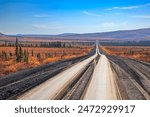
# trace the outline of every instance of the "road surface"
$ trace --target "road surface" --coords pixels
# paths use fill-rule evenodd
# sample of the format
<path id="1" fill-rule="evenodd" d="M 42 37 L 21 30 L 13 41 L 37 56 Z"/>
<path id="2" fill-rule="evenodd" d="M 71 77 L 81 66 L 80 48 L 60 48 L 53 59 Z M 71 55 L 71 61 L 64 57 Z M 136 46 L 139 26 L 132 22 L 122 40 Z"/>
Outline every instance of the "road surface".
<path id="1" fill-rule="evenodd" d="M 50 65 L 50 64 L 43 67 L 32 69 L 14 74 L 10 75 L 0 79 L 1 83 L 0 84 L 0 99 L 7 99 L 30 100 L 47 100 L 58 99 L 58 100 L 62 99 L 77 100 L 81 99 L 86 100 L 110 100 L 127 99 L 132 100 L 130 99 L 143 100 L 150 100 L 150 64 L 148 63 L 138 61 L 105 54 L 101 49 L 100 50 L 97 43 L 96 45 L 96 52 L 94 49 L 95 55 L 94 53 L 90 54 L 86 57 L 79 59 L 75 59 L 74 62 L 70 60 L 71 61 L 66 61 L 55 64 Z M 29 73 L 26 75 L 27 71 Z"/>
<path id="2" fill-rule="evenodd" d="M 24 94 L 17 98 L 19 99 L 23 99 L 23 100 L 27 99 L 32 100 L 32 99 L 36 100 L 49 99 L 54 99 L 62 93 L 65 88 L 74 80 L 75 80 L 80 73 L 85 69 L 90 62 L 96 58 L 97 54 L 98 53 L 94 53 L 96 54 L 87 59 L 79 63 L 78 63 L 70 68 L 66 70 L 61 73 L 50 79 L 38 86 L 30 90 Z"/>
<path id="3" fill-rule="evenodd" d="M 115 74 L 112 70 L 109 62 L 105 55 L 103 55 L 101 54 L 100 58 L 96 67 L 93 74 L 92 79 L 83 98 L 83 99 L 87 100 L 91 100 L 108 99 L 117 99 L 117 92 L 115 88 L 116 87 L 115 80 L 116 75 Z"/>

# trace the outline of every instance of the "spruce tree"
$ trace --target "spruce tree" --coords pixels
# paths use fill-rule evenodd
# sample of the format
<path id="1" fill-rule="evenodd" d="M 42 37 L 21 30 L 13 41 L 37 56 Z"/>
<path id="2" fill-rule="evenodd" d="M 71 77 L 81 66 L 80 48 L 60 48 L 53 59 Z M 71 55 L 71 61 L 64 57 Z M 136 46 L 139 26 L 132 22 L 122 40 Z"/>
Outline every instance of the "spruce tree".
<path id="1" fill-rule="evenodd" d="M 19 62 L 19 47 L 18 38 L 16 36 L 16 41 L 15 45 L 16 47 L 15 52 L 16 58 L 16 62 Z"/>
<path id="2" fill-rule="evenodd" d="M 32 48 L 31 56 L 34 56 L 34 53 Z"/>
<path id="3" fill-rule="evenodd" d="M 4 51 L 2 51 L 2 60 L 7 60 L 8 58 L 7 53 Z"/>
<path id="4" fill-rule="evenodd" d="M 11 51 L 9 53 L 10 58 L 12 58 L 13 55 Z"/>
<path id="5" fill-rule="evenodd" d="M 8 59 L 7 54 L 4 50 L 4 57 L 6 61 Z"/>
<path id="6" fill-rule="evenodd" d="M 37 55 L 38 60 L 41 61 L 41 54 L 39 52 Z"/>
<path id="7" fill-rule="evenodd" d="M 23 54 L 21 46 L 19 46 L 19 62 L 21 62 L 23 57 Z"/>
<path id="8" fill-rule="evenodd" d="M 28 64 L 29 60 L 29 53 L 27 48 L 26 57 L 26 64 Z"/>
<path id="9" fill-rule="evenodd" d="M 4 60 L 4 51 L 2 49 L 2 60 Z"/>
<path id="10" fill-rule="evenodd" d="M 24 54 L 23 52 L 24 57 L 23 58 L 24 62 L 26 62 L 26 54 L 27 56 L 26 51 L 24 48 Z"/>

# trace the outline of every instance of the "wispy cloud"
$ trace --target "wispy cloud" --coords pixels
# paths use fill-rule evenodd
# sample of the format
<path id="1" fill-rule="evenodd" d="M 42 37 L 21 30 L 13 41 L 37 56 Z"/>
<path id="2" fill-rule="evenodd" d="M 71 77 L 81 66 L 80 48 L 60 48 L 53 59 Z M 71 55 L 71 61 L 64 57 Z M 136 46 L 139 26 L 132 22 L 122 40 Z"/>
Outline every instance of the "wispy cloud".
<path id="1" fill-rule="evenodd" d="M 111 22 L 105 22 L 101 24 L 101 27 L 114 27 L 119 26 L 115 23 Z"/>
<path id="2" fill-rule="evenodd" d="M 123 27 L 127 26 L 127 22 L 117 22 L 119 23 L 113 22 L 104 22 L 102 23 L 97 25 L 96 27 L 106 28 L 110 28 Z"/>
<path id="3" fill-rule="evenodd" d="M 50 29 L 50 27 L 46 25 L 42 24 L 32 24 L 33 27 L 40 29 Z"/>
<path id="4" fill-rule="evenodd" d="M 82 11 L 83 14 L 90 16 L 94 16 L 98 17 L 102 15 L 94 13 L 87 11 Z"/>
<path id="5" fill-rule="evenodd" d="M 46 14 L 34 14 L 33 17 L 42 18 L 46 17 L 50 17 L 52 15 Z"/>
<path id="6" fill-rule="evenodd" d="M 128 6 L 118 7 L 118 6 L 106 9 L 107 10 L 127 10 L 136 9 L 144 7 L 150 6 L 150 3 L 146 3 L 148 4 L 137 5 L 133 6 Z"/>
<path id="7" fill-rule="evenodd" d="M 33 24 L 31 25 L 35 28 L 47 30 L 51 30 L 62 29 L 64 27 L 60 26 L 56 26 L 47 24 Z"/>
<path id="8" fill-rule="evenodd" d="M 131 16 L 135 18 L 136 18 L 149 19 L 150 19 L 150 15 L 134 15 L 136 16 Z"/>

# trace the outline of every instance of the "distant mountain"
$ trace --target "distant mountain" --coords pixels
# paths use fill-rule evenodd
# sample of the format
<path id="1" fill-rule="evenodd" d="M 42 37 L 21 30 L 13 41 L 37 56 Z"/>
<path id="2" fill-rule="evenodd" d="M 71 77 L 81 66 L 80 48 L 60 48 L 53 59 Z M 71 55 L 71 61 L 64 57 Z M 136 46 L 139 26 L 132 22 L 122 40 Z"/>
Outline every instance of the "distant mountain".
<path id="1" fill-rule="evenodd" d="M 91 39 L 106 40 L 113 40 L 128 41 L 133 41 L 146 40 L 150 40 L 150 28 L 145 28 L 141 29 L 131 30 L 126 30 L 114 31 L 110 32 L 96 33 L 89 33 L 81 34 L 67 33 L 56 35 L 49 35 L 45 36 L 45 37 L 49 38 L 48 37 L 53 39 L 57 38 L 55 39 Z"/>
<path id="2" fill-rule="evenodd" d="M 0 33 L 0 36 L 6 36 L 2 33 Z"/>
<path id="3" fill-rule="evenodd" d="M 92 33 L 80 34 L 68 35 L 71 37 L 75 37 L 84 38 L 82 37 L 87 38 L 91 38 L 100 39 L 98 38 L 103 39 L 111 39 L 126 40 L 150 40 L 150 28 L 145 28 L 145 29 L 129 30 L 114 31 L 112 32 L 96 33 Z"/>
<path id="4" fill-rule="evenodd" d="M 58 36 L 69 36 L 76 35 L 76 33 L 65 33 L 57 35 Z"/>
<path id="5" fill-rule="evenodd" d="M 44 37 L 51 36 L 53 35 L 43 34 L 17 34 L 12 36 L 25 37 Z"/>
<path id="6" fill-rule="evenodd" d="M 96 33 L 87 33 L 83 34 L 67 33 L 57 35 L 41 34 L 23 34 L 11 35 L 7 36 L 7 40 L 8 39 L 11 37 L 13 37 L 17 36 L 21 38 L 23 41 L 26 38 L 36 40 L 42 39 L 42 40 L 59 39 L 57 40 L 65 39 L 69 40 L 68 39 L 72 40 L 76 39 L 81 40 L 105 40 L 109 41 L 107 40 L 113 41 L 111 40 L 118 41 L 150 41 L 150 28 L 142 28 L 144 29 L 128 30 L 124 30 L 108 32 Z M 6 37 L 4 34 L 0 33 L 3 37 L 4 40 L 4 36 Z"/>
<path id="7" fill-rule="evenodd" d="M 61 34 L 54 35 L 46 34 L 22 34 L 10 35 L 8 36 L 13 36 L 26 37 L 47 37 L 60 36 L 69 36 L 77 34 L 75 33 L 63 33 Z"/>

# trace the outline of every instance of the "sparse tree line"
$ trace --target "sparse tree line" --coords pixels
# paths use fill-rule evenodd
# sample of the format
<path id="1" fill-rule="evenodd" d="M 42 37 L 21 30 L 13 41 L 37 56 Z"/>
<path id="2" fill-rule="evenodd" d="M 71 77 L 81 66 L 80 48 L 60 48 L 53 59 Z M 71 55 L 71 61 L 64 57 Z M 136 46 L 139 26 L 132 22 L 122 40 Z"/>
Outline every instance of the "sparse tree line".
<path id="1" fill-rule="evenodd" d="M 10 52 L 8 53 L 3 50 L 2 51 L 0 54 L 0 58 L 3 60 L 9 60 L 7 59 L 12 58 L 13 54 Z"/>
<path id="2" fill-rule="evenodd" d="M 110 40 L 111 41 L 100 41 L 100 44 L 104 46 L 150 46 L 150 41 L 114 41 L 114 42 Z"/>
<path id="3" fill-rule="evenodd" d="M 15 58 L 16 62 L 24 62 L 28 63 L 29 58 L 29 54 L 28 49 L 26 49 L 22 50 L 22 48 L 19 43 L 18 40 L 18 38 L 16 38 L 15 47 Z M 14 56 L 12 52 L 11 51 L 9 52 L 5 52 L 3 49 L 1 53 L 0 52 L 0 57 L 2 60 L 6 60 L 10 59 Z"/>
<path id="4" fill-rule="evenodd" d="M 32 42 L 24 41 L 20 41 L 19 44 L 21 47 L 46 47 L 50 48 L 48 47 L 52 48 L 56 48 L 54 47 L 59 48 L 69 48 L 76 47 L 85 46 L 89 46 L 94 45 L 94 42 L 63 42 L 59 41 L 51 42 Z M 8 46 L 12 47 L 15 47 L 16 46 L 16 42 L 12 41 L 4 40 L 6 41 L 2 41 L 0 42 L 0 46 L 3 46 L 8 47 L 6 46 L 10 47 Z"/>
<path id="5" fill-rule="evenodd" d="M 12 58 L 14 55 L 15 57 L 16 62 L 26 62 L 28 65 L 29 59 L 29 54 L 30 54 L 32 55 L 30 56 L 35 56 L 33 48 L 31 52 L 32 53 L 29 53 L 28 49 L 24 49 L 23 51 L 22 47 L 18 41 L 18 38 L 16 38 L 15 47 L 15 54 L 13 55 L 14 54 L 10 51 L 11 52 L 5 52 L 3 49 L 2 52 L 0 54 L 0 58 L 3 60 L 7 60 Z M 41 53 L 37 53 L 37 55 L 36 56 L 39 61 L 41 61 Z M 49 57 L 50 57 L 49 53 L 46 53 L 48 58 Z"/>
<path id="6" fill-rule="evenodd" d="M 43 55 L 45 59 L 46 58 L 55 57 L 59 55 L 62 59 L 65 55 L 67 55 L 62 49 L 62 52 L 58 53 L 54 52 L 53 53 L 47 52 L 44 53 L 44 55 L 42 54 L 39 52 L 37 53 L 36 51 L 35 53 L 33 49 L 29 51 L 28 48 L 24 48 L 24 49 L 21 48 L 25 46 L 21 46 L 23 45 L 18 41 L 18 38 L 16 38 L 15 45 L 15 53 L 12 53 L 11 51 L 7 52 L 9 51 L 6 52 L 5 50 L 2 50 L 0 53 L 0 58 L 3 60 L 7 60 L 12 59 L 15 55 L 15 60 L 17 63 L 20 62 L 24 62 L 28 64 L 29 62 L 29 54 L 31 58 L 32 57 L 38 58 L 36 59 L 40 62 L 41 62 L 43 58 Z M 56 42 L 53 42 L 49 43 L 43 42 L 41 43 L 41 47 L 50 46 L 52 47 L 53 46 L 48 44 L 53 44 L 54 47 L 61 47 L 63 45 L 63 47 L 66 46 L 61 43 L 59 42 L 54 43 Z M 74 52 L 71 54 L 75 55 L 79 53 L 78 52 Z"/>

